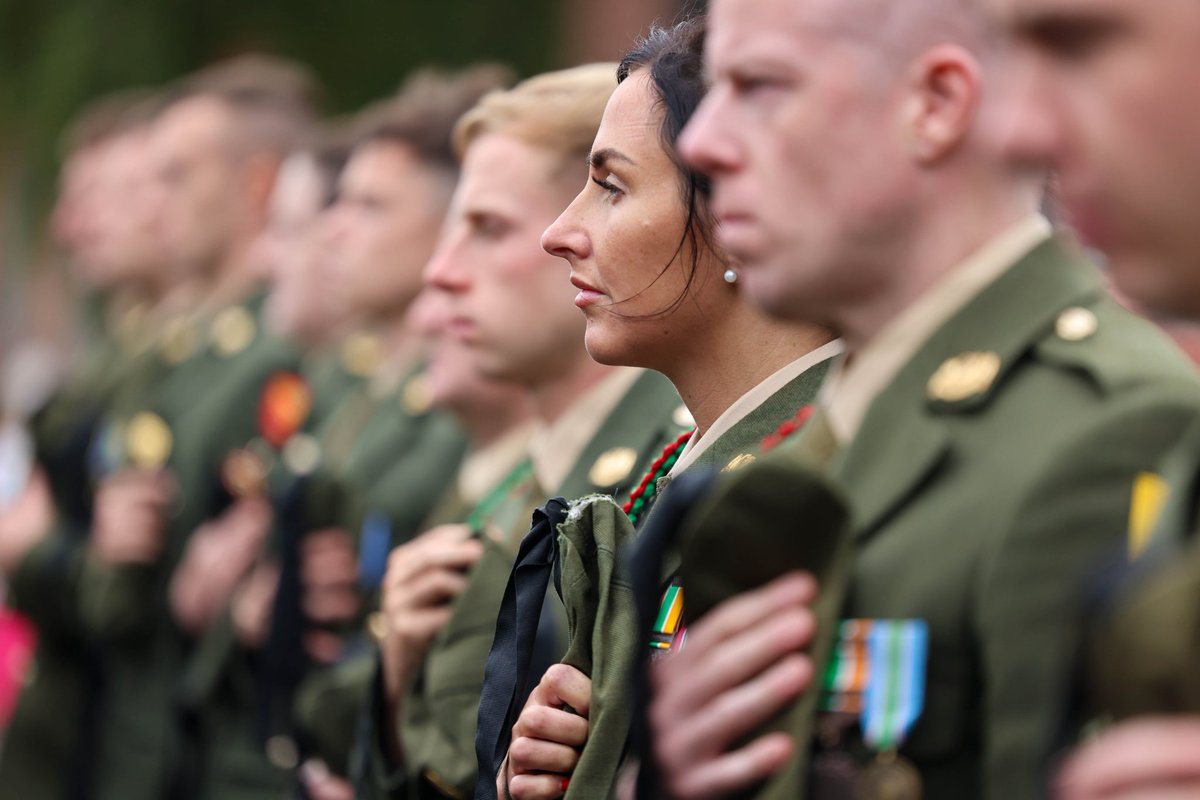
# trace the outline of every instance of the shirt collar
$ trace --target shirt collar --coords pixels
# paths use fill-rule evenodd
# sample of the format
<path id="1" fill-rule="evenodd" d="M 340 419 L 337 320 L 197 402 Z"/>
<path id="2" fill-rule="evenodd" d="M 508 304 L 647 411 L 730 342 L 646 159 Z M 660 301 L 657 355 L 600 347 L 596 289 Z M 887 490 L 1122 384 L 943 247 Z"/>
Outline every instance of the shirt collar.
<path id="1" fill-rule="evenodd" d="M 684 450 L 668 474 L 673 475 L 682 473 L 727 432 L 789 383 L 810 369 L 842 353 L 844 346 L 840 339 L 825 344 L 790 363 L 774 373 L 744 394 L 726 409 L 700 439 L 693 438 L 689 440 Z"/>

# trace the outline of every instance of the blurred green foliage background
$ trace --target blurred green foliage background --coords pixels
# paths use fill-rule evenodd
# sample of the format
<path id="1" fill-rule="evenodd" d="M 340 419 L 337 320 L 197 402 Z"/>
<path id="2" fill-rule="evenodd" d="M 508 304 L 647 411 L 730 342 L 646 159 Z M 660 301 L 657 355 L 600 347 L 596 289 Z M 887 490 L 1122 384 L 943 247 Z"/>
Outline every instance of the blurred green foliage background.
<path id="1" fill-rule="evenodd" d="M 421 64 L 459 65 L 483 59 L 503 60 L 524 76 L 560 63 L 555 33 L 561 26 L 562 3 L 550 0 L 270 0 L 0 0 L 0 199 L 4 199 L 8 252 L 28 241 L 52 196 L 61 130 L 89 99 L 112 89 L 159 84 L 219 58 L 248 51 L 263 51 L 294 58 L 310 66 L 324 82 L 330 112 L 348 111 L 394 90 L 408 71 Z"/>

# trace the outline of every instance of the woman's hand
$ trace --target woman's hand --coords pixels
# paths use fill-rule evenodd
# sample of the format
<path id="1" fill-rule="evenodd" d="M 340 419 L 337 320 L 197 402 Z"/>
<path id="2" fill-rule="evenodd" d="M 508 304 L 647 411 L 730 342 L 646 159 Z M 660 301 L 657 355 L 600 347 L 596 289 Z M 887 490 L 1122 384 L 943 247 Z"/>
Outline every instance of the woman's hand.
<path id="1" fill-rule="evenodd" d="M 498 797 L 516 800 L 551 800 L 563 796 L 588 736 L 588 719 L 591 703 L 592 681 L 579 670 L 564 664 L 556 664 L 548 670 L 530 696 L 513 728 L 512 742 L 498 779 Z"/>

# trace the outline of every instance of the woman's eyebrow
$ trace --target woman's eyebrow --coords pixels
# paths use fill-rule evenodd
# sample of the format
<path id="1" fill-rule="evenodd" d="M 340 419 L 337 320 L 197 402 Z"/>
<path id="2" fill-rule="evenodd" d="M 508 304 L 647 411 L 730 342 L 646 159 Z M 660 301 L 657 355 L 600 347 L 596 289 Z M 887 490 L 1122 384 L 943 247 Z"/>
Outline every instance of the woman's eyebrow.
<path id="1" fill-rule="evenodd" d="M 636 166 L 636 162 L 632 159 L 618 150 L 610 147 L 598 150 L 591 153 L 588 160 L 591 167 L 595 169 L 601 170 L 611 161 L 621 161 L 631 165 Z"/>

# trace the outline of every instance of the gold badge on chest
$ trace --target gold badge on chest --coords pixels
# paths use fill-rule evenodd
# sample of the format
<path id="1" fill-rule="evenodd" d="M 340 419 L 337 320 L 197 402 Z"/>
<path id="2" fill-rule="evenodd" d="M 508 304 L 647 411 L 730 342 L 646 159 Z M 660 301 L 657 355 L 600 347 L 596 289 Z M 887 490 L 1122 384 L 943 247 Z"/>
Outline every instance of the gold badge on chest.
<path id="1" fill-rule="evenodd" d="M 358 377 L 368 377 L 373 374 L 382 362 L 383 354 L 382 345 L 378 337 L 372 334 L 360 332 L 349 336 L 342 345 L 341 358 L 343 366 L 348 374 Z"/>
<path id="2" fill-rule="evenodd" d="M 402 394 L 402 403 L 405 410 L 410 416 L 421 416 L 429 412 L 432 406 L 432 389 L 427 375 L 423 372 L 410 378 L 404 387 Z"/>
<path id="3" fill-rule="evenodd" d="M 251 312 L 239 306 L 226 309 L 217 315 L 212 324 L 210 332 L 210 339 L 217 354 L 223 358 L 229 358 L 245 350 L 253 341 L 257 332 L 257 326 Z"/>
<path id="4" fill-rule="evenodd" d="M 608 487 L 617 484 L 631 473 L 636 465 L 638 456 L 636 451 L 628 447 L 617 447 L 602 454 L 593 465 L 589 473 L 589 480 L 595 485 L 601 487 Z"/>
<path id="5" fill-rule="evenodd" d="M 930 379 L 927 386 L 928 396 L 933 400 L 952 403 L 962 401 L 985 392 L 990 389 L 998 376 L 1001 368 L 1001 359 L 999 354 L 992 352 L 967 352 L 949 359 L 943 363 Z"/>
<path id="6" fill-rule="evenodd" d="M 1095 313 L 1088 309 L 1080 307 L 1073 307 L 1062 312 L 1057 319 L 1055 327 L 1056 333 L 1063 341 L 1076 342 L 1086 340 L 1098 331 L 1099 323 Z"/>
<path id="7" fill-rule="evenodd" d="M 190 358 L 197 348 L 197 335 L 193 321 L 181 316 L 168 319 L 164 324 L 161 336 L 160 350 L 163 358 L 168 364 L 178 365 Z"/>
<path id="8" fill-rule="evenodd" d="M 134 466 L 145 469 L 158 469 L 165 465 L 171 454 L 173 446 L 173 438 L 170 428 L 162 418 L 150 412 L 144 412 L 135 416 L 126 427 L 126 452 Z"/>
<path id="9" fill-rule="evenodd" d="M 742 469 L 756 461 L 756 455 L 749 453 L 742 453 L 732 458 L 721 471 L 724 472 L 733 472 Z"/>

